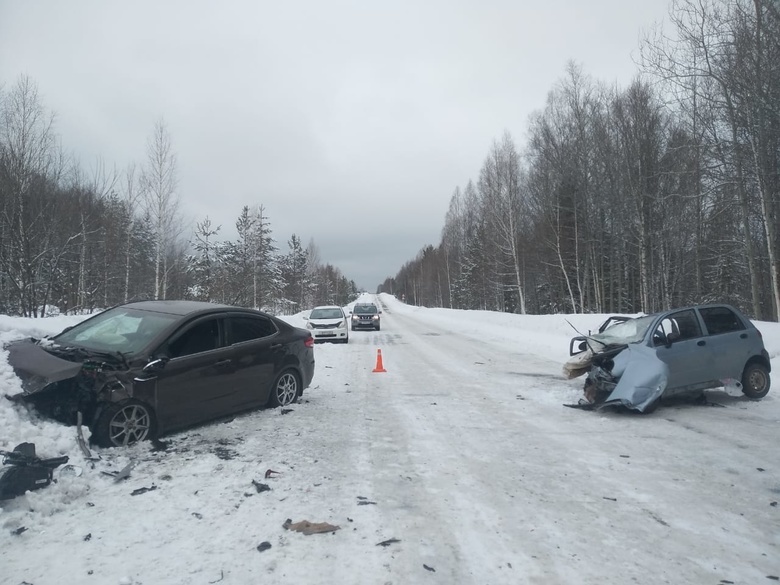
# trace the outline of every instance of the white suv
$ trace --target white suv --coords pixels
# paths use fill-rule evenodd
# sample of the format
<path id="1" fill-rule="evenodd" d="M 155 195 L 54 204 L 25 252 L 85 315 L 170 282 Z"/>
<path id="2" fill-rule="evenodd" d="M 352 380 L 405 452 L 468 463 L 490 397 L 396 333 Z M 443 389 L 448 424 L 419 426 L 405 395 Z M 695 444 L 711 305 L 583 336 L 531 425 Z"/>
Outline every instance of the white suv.
<path id="1" fill-rule="evenodd" d="M 342 308 L 338 306 L 318 306 L 313 309 L 308 317 L 306 327 L 310 331 L 315 342 L 324 341 L 331 341 L 335 342 L 348 343 L 349 339 L 349 329 L 347 325 L 348 320 Z"/>

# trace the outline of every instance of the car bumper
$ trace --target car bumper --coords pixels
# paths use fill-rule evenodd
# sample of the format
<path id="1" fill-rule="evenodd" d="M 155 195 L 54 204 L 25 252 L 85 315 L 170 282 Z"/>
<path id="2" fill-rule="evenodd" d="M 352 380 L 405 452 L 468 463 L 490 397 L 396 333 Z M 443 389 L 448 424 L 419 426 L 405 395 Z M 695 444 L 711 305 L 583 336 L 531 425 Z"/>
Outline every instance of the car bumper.
<path id="1" fill-rule="evenodd" d="M 315 329 L 310 331 L 315 342 L 326 341 L 342 341 L 348 338 L 348 331 L 345 329 Z"/>

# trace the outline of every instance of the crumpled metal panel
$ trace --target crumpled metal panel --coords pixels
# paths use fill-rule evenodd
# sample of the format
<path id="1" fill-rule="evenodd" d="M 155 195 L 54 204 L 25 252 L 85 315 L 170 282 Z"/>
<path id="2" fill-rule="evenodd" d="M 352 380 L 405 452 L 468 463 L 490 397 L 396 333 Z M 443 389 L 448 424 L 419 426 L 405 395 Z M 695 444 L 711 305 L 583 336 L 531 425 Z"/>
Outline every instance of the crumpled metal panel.
<path id="1" fill-rule="evenodd" d="M 9 354 L 8 361 L 21 380 L 25 396 L 42 391 L 50 385 L 77 376 L 82 368 L 82 362 L 73 362 L 61 359 L 43 350 L 39 345 L 28 339 L 11 344 L 7 347 Z"/>
<path id="2" fill-rule="evenodd" d="M 667 364 L 658 358 L 654 349 L 639 344 L 631 344 L 613 358 L 614 364 L 612 375 L 619 379 L 617 385 L 601 406 L 620 404 L 628 408 L 642 412 L 660 398 L 667 386 L 669 372 Z"/>

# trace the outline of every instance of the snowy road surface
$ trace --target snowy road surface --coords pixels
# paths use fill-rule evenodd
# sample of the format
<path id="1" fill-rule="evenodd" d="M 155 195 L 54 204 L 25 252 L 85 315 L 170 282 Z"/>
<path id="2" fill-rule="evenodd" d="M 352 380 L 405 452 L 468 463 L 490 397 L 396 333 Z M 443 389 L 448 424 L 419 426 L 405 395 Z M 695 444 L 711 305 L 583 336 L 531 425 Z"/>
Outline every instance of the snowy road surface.
<path id="1" fill-rule="evenodd" d="M 651 415 L 585 412 L 561 406 L 578 400 L 582 380 L 565 380 L 560 373 L 572 331 L 565 319 L 585 328 L 598 326 L 599 316 L 523 316 L 413 308 L 382 294 L 382 331 L 354 331 L 348 345 L 316 345 L 316 377 L 301 401 L 285 414 L 279 409 L 253 412 L 164 438 L 167 451 L 144 444 L 128 450 L 100 450 L 101 460 L 91 465 L 77 452 L 73 429 L 34 419 L 3 404 L 0 420 L 18 436 L 0 435 L 3 450 L 22 440 L 34 441 L 43 456 L 66 454 L 85 470 L 80 477 L 61 477 L 57 484 L 2 504 L 0 515 L 0 583 L 46 585 L 77 583 L 122 584 L 293 583 L 376 584 L 484 584 L 767 583 L 780 574 L 780 394 L 776 385 L 764 400 L 754 403 L 722 390 L 709 393 L 710 400 L 726 407 L 686 404 L 663 407 Z M 304 535 L 283 529 L 284 520 L 332 523 L 341 528 L 331 534 Z M 762 324 L 770 356 L 777 357 L 780 340 L 777 324 Z M 101 472 L 118 469 L 135 461 L 130 478 L 118 483 Z M 14 383 L 3 358 L 1 390 Z M 386 373 L 373 373 L 380 348 Z M 260 493 L 252 481 L 271 487 Z M 258 552 L 263 541 L 272 547 Z M 154 488 L 133 496 L 138 488 Z"/>

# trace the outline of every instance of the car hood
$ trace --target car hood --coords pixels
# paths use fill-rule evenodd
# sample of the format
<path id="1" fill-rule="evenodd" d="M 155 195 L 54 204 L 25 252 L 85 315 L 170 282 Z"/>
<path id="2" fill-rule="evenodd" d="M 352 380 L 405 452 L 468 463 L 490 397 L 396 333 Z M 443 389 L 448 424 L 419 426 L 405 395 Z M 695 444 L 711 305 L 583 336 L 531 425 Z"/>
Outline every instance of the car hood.
<path id="1" fill-rule="evenodd" d="M 612 374 L 620 379 L 617 384 L 602 406 L 620 404 L 628 408 L 643 412 L 662 396 L 667 384 L 669 373 L 668 365 L 659 358 L 654 350 L 645 346 L 634 344 L 629 344 L 626 349 L 615 356 Z"/>
<path id="2" fill-rule="evenodd" d="M 65 360 L 57 357 L 47 352 L 31 338 L 23 341 L 16 342 L 8 346 L 8 361 L 22 382 L 22 386 L 25 395 L 33 394 L 41 391 L 53 384 L 77 376 L 82 367 L 82 363 Z"/>

